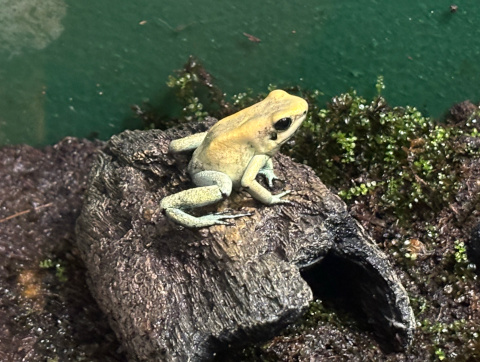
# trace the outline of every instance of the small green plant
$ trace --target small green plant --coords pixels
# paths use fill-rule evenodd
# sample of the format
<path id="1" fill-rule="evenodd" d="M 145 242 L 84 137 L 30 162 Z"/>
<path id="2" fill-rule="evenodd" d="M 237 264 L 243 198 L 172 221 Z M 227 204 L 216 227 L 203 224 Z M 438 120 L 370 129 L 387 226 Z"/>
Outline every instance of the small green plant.
<path id="1" fill-rule="evenodd" d="M 383 90 L 385 89 L 384 78 L 383 76 L 378 76 L 377 81 L 375 87 L 377 92 L 377 96 L 380 97 L 382 93 Z"/>
<path id="2" fill-rule="evenodd" d="M 460 264 L 464 264 L 468 263 L 468 260 L 466 247 L 464 242 L 462 241 L 456 240 L 454 244 L 455 251 L 454 255 L 456 263 Z"/>
<path id="3" fill-rule="evenodd" d="M 343 152 L 342 153 L 341 162 L 348 163 L 355 161 L 355 152 L 356 143 L 355 143 L 358 139 L 352 132 L 348 135 L 340 131 L 338 131 L 331 134 L 332 138 L 336 140 L 336 141 L 340 146 Z"/>
<path id="4" fill-rule="evenodd" d="M 449 357 L 444 350 L 445 345 L 452 344 L 464 345 L 468 344 L 473 346 L 478 339 L 478 327 L 475 322 L 470 321 L 463 319 L 456 320 L 451 323 L 445 323 L 437 321 L 433 322 L 427 319 L 420 322 L 420 327 L 423 333 L 431 337 L 432 351 L 435 357 L 440 360 L 443 360 Z"/>
<path id="5" fill-rule="evenodd" d="M 174 97 L 174 102 L 168 105 L 171 109 L 180 107 L 180 112 L 173 110 L 169 111 L 173 114 L 165 115 L 154 109 L 151 104 L 145 104 L 141 106 L 135 105 L 132 107 L 137 117 L 141 119 L 146 129 L 158 128 L 163 129 L 173 127 L 181 123 L 204 120 L 208 116 L 220 119 L 238 111 L 259 101 L 265 95 L 254 95 L 251 90 L 233 96 L 231 100 L 227 100 L 224 93 L 215 83 L 213 78 L 196 58 L 190 57 L 184 67 L 168 77 L 166 84 L 172 90 Z"/>
<path id="6" fill-rule="evenodd" d="M 199 97 L 195 96 L 195 88 L 199 81 L 198 76 L 194 73 L 189 73 L 185 72 L 184 74 L 179 74 L 176 78 L 172 75 L 168 77 L 167 86 L 176 90 L 178 99 L 182 99 L 183 101 L 182 117 L 185 121 L 202 120 L 209 114 L 204 109 L 203 105 L 200 101 Z"/>
<path id="7" fill-rule="evenodd" d="M 343 325 L 339 317 L 336 313 L 332 311 L 327 309 L 324 305 L 321 300 L 315 300 L 310 303 L 309 310 L 305 314 L 303 318 L 300 323 L 302 328 L 311 328 L 316 326 L 320 322 L 327 322 L 332 323 L 338 326 Z"/>
<path id="8" fill-rule="evenodd" d="M 445 353 L 441 348 L 437 348 L 435 351 L 435 356 L 436 356 L 438 360 L 442 361 L 446 359 L 446 357 Z"/>
<path id="9" fill-rule="evenodd" d="M 54 263 L 51 259 L 46 259 L 41 261 L 40 260 L 39 267 L 43 269 L 48 269 L 53 268 L 55 264 Z"/>
<path id="10" fill-rule="evenodd" d="M 416 297 L 414 296 L 410 296 L 410 302 L 415 313 L 415 317 L 416 317 L 418 321 L 418 317 L 427 311 L 430 307 L 430 306 L 426 298 L 420 295 L 421 296 Z"/>
<path id="11" fill-rule="evenodd" d="M 346 200 L 349 200 L 355 197 L 368 195 L 368 193 L 373 191 L 376 187 L 381 185 L 383 183 L 378 183 L 375 181 L 370 181 L 372 182 L 363 183 L 353 186 L 347 190 L 340 190 L 338 194 L 339 194 L 339 196 Z"/>
<path id="12" fill-rule="evenodd" d="M 41 269 L 46 269 L 55 270 L 55 275 L 58 280 L 58 281 L 63 282 L 62 283 L 67 281 L 69 279 L 66 275 L 66 269 L 62 262 L 58 261 L 56 262 L 51 259 L 46 259 L 42 261 L 41 261 L 39 265 Z"/>

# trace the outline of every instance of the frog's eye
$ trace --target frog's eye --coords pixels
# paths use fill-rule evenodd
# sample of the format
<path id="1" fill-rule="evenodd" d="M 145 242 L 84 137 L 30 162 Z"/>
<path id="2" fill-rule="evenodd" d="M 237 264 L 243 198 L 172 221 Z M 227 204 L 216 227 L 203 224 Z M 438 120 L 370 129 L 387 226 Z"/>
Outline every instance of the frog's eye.
<path id="1" fill-rule="evenodd" d="M 290 117 L 287 117 L 283 118 L 274 123 L 274 128 L 279 131 L 283 131 L 289 128 L 292 123 L 292 119 Z"/>

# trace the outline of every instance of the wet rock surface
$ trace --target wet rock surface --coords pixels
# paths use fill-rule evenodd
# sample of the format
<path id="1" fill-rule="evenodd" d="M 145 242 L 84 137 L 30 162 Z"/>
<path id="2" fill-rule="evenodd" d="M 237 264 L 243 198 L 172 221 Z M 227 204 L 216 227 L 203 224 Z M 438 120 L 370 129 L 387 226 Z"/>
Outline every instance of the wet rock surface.
<path id="1" fill-rule="evenodd" d="M 385 351 L 402 349 L 410 343 L 413 334 L 414 320 L 406 293 L 385 257 L 355 220 L 350 217 L 343 202 L 326 188 L 308 167 L 294 163 L 287 157 L 280 155 L 274 159 L 276 174 L 284 181 L 276 183 L 274 193 L 286 189 L 295 190 L 288 198 L 294 204 L 269 207 L 260 204 L 243 192 L 233 195 L 223 203 L 198 212 L 202 213 L 227 210 L 250 212 L 252 216 L 235 219 L 232 226 L 218 226 L 197 230 L 184 229 L 167 220 L 158 207 L 161 199 L 165 196 L 193 186 L 185 172 L 190 155 L 171 156 L 167 154 L 169 140 L 206 130 L 215 120 L 166 131 L 128 131 L 112 138 L 94 163 L 82 212 L 77 224 L 77 241 L 88 270 L 88 283 L 93 294 L 131 358 L 138 360 L 209 360 L 229 345 L 240 345 L 264 340 L 299 318 L 315 295 L 326 295 L 332 292 L 368 324 Z"/>

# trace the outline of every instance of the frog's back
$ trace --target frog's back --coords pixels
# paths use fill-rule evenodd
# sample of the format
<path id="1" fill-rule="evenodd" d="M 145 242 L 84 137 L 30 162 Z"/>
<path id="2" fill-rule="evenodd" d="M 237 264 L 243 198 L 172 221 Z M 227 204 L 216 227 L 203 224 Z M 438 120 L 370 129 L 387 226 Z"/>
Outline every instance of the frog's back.
<path id="1" fill-rule="evenodd" d="M 205 170 L 222 172 L 228 175 L 231 179 L 235 188 L 239 187 L 242 176 L 248 164 L 255 153 L 254 148 L 247 143 L 237 140 L 233 137 L 231 132 L 222 132 L 226 129 L 216 129 L 212 128 L 208 133 L 203 142 L 195 151 L 189 164 L 188 171 L 192 175 Z"/>
<path id="2" fill-rule="evenodd" d="M 189 166 L 189 171 L 191 175 L 207 170 L 223 172 L 231 178 L 234 185 L 238 185 L 251 159 L 256 155 L 274 156 L 284 141 L 288 140 L 304 119 L 308 107 L 304 100 L 280 90 L 270 92 L 268 97 L 262 101 L 221 120 L 210 129 L 202 143 L 195 151 Z M 275 123 L 279 120 L 286 124 L 286 128 L 279 127 L 275 128 Z"/>

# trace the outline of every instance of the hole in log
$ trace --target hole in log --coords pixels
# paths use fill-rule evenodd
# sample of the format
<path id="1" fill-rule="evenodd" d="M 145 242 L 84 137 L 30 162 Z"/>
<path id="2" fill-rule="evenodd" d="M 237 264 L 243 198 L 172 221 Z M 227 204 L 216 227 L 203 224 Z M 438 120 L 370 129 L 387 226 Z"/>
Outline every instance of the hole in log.
<path id="1" fill-rule="evenodd" d="M 320 299 L 326 307 L 338 313 L 341 318 L 353 320 L 360 329 L 367 331 L 374 332 L 375 338 L 384 352 L 388 353 L 401 349 L 401 342 L 396 332 L 395 321 L 400 319 L 400 315 L 395 308 L 394 299 L 386 282 L 374 268 L 358 262 L 351 258 L 347 259 L 330 252 L 323 260 L 302 270 L 302 276 L 312 289 L 315 299 Z"/>

